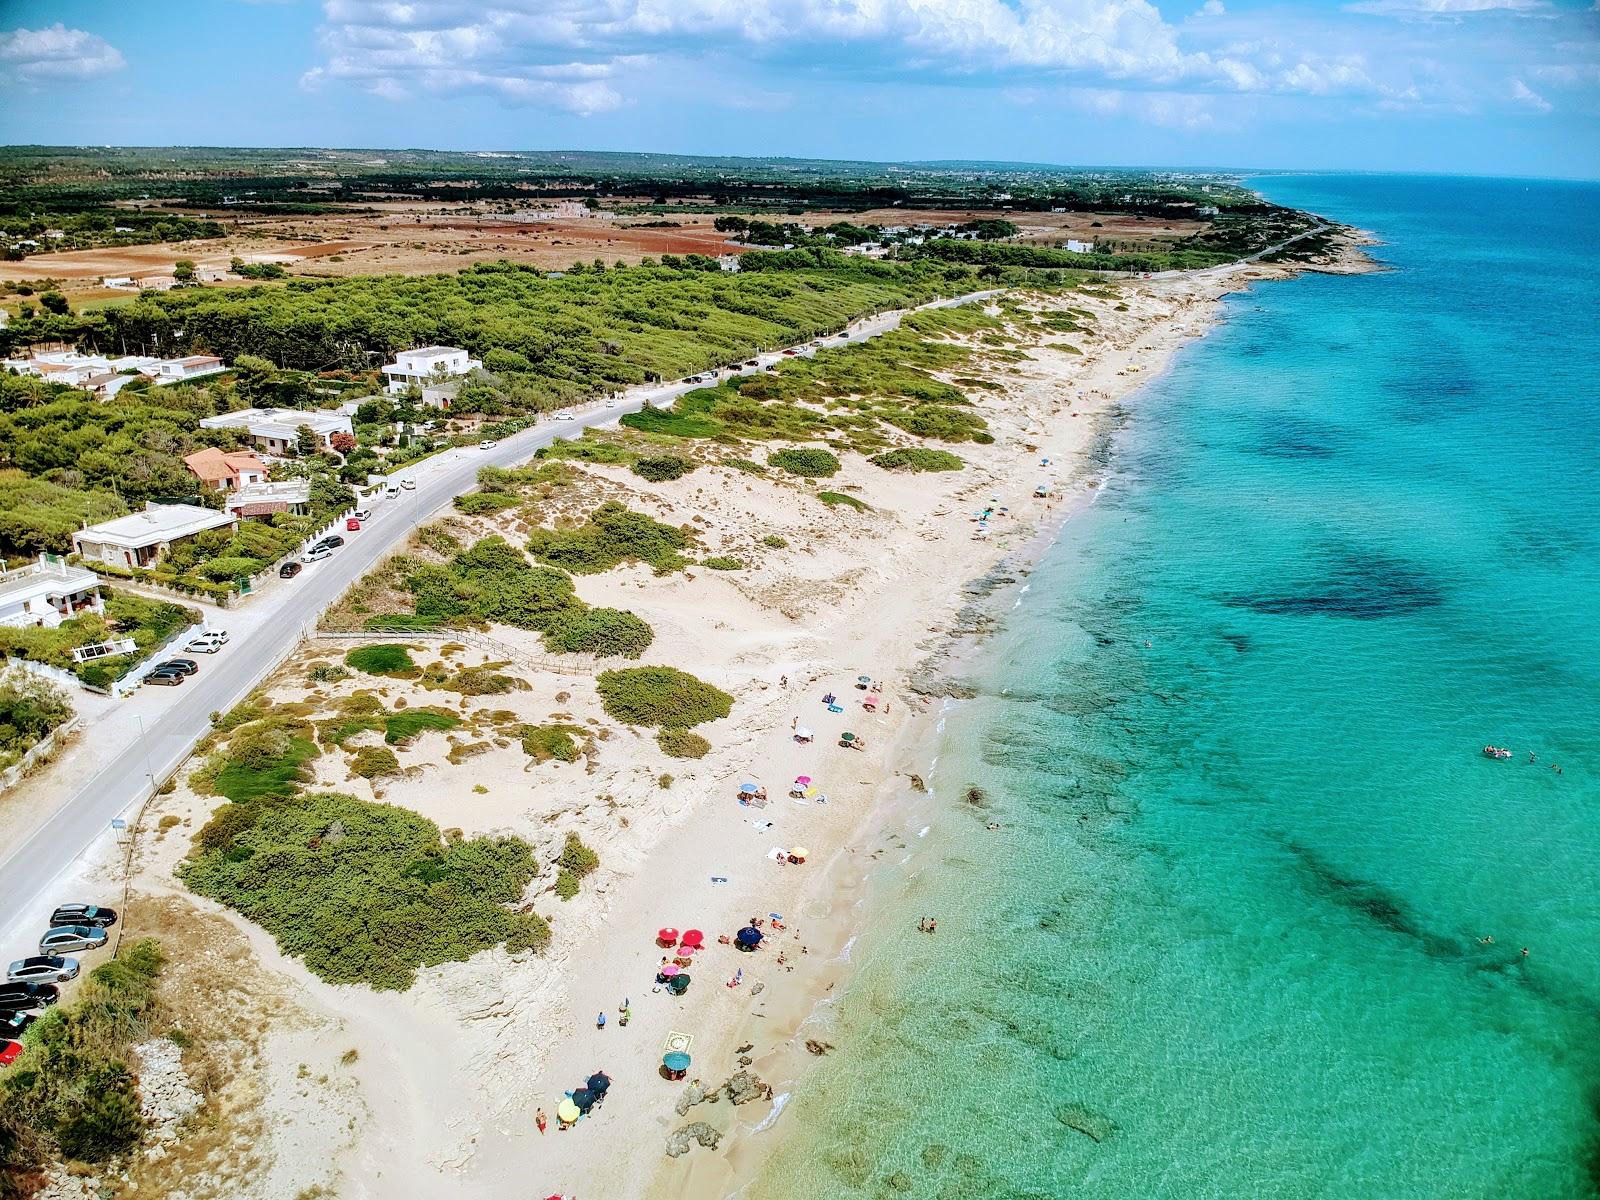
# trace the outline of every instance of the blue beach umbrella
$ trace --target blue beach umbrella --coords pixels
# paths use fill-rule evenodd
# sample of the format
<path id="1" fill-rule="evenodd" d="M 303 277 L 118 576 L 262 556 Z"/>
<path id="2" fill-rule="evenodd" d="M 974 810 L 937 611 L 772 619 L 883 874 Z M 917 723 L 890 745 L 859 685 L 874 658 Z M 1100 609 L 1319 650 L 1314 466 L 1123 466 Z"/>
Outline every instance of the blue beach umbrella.
<path id="1" fill-rule="evenodd" d="M 763 938 L 761 931 L 752 926 L 746 926 L 738 931 L 736 936 L 740 946 L 753 947 L 759 944 Z"/>
<path id="2" fill-rule="evenodd" d="M 669 1071 L 686 1071 L 691 1063 L 691 1056 L 685 1052 L 676 1051 L 664 1055 L 663 1064 Z"/>

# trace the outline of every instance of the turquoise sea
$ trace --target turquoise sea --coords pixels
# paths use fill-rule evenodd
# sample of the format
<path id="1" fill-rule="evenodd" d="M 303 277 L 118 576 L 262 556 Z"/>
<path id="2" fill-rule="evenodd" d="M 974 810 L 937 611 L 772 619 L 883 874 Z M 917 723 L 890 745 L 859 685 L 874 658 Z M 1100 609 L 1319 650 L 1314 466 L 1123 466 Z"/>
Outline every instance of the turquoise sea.
<path id="1" fill-rule="evenodd" d="M 1388 274 L 1265 283 L 1226 302 L 1226 321 L 1141 392 L 1109 439 L 1100 500 L 1070 521 L 985 652 L 984 694 L 950 712 L 931 799 L 888 844 L 878 912 L 853 949 L 858 971 L 823 1026 L 841 1051 L 819 1062 L 771 1134 L 782 1142 L 749 1197 L 1326 1198 L 1330 1200 L 1577 1200 L 1600 1192 L 1600 184 L 1385 176 L 1278 176 L 1252 181 L 1271 198 L 1375 230 Z M 1479 753 L 1491 741 L 1516 752 L 1501 763 Z M 940 917 L 934 938 L 915 932 L 922 913 Z"/>

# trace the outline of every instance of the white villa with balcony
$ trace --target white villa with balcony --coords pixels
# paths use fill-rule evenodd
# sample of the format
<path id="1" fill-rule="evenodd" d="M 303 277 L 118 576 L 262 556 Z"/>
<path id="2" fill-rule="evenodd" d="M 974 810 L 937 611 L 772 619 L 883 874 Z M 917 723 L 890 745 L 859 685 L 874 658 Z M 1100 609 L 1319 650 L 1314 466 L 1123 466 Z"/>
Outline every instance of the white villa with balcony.
<path id="1" fill-rule="evenodd" d="M 199 423 L 203 428 L 244 430 L 260 449 L 271 455 L 286 456 L 296 451 L 299 427 L 305 426 L 311 429 L 319 450 L 328 449 L 330 436 L 336 433 L 353 434 L 353 427 L 350 415 L 337 411 L 272 408 L 268 409 L 252 408 L 201 419 Z"/>
<path id="2" fill-rule="evenodd" d="M 0 625 L 17 627 L 34 626 L 54 627 L 83 611 L 103 612 L 98 577 L 88 570 L 67 564 L 47 555 L 40 555 L 39 562 L 0 572 Z"/>
<path id="3" fill-rule="evenodd" d="M 388 378 L 387 391 L 391 394 L 401 394 L 413 386 L 421 387 L 427 383 L 438 382 L 446 378 L 463 376 L 482 368 L 482 362 L 470 357 L 468 351 L 459 348 L 440 346 L 430 346 L 397 353 L 395 361 L 381 368 Z"/>
<path id="4" fill-rule="evenodd" d="M 85 558 L 119 566 L 138 568 L 149 566 L 175 543 L 211 529 L 236 528 L 238 519 L 232 514 L 198 506 L 185 504 L 161 505 L 149 503 L 144 511 L 85 528 L 73 535 L 74 552 Z"/>

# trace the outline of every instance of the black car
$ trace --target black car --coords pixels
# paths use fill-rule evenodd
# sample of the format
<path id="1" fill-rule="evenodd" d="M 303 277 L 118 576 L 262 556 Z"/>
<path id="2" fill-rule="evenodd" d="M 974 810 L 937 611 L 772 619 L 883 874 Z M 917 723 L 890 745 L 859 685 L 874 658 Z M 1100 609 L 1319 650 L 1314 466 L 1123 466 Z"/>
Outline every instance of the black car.
<path id="1" fill-rule="evenodd" d="M 303 570 L 303 565 L 297 561 L 291 560 L 283 563 L 279 571 L 279 576 L 283 579 L 289 579 L 298 575 Z"/>
<path id="2" fill-rule="evenodd" d="M 52 913 L 49 923 L 51 927 L 75 925 L 106 928 L 115 924 L 118 918 L 117 912 L 111 908 L 90 904 L 70 903 L 58 906 Z"/>
<path id="3" fill-rule="evenodd" d="M 337 535 L 330 535 L 319 540 L 312 548 L 314 550 L 318 548 L 335 549 L 344 545 L 346 540 L 342 537 Z"/>
<path id="4" fill-rule="evenodd" d="M 55 1004 L 59 997 L 59 991 L 56 985 L 26 982 L 0 984 L 0 1009 L 12 1011 L 31 1010 Z"/>
<path id="5" fill-rule="evenodd" d="M 186 675 L 195 674 L 198 670 L 198 665 L 195 660 L 186 658 L 176 658 L 159 663 L 155 670 L 162 672 L 174 671 Z"/>
<path id="6" fill-rule="evenodd" d="M 37 1018 L 37 1014 L 30 1011 L 0 1010 L 0 1038 L 18 1038 Z"/>

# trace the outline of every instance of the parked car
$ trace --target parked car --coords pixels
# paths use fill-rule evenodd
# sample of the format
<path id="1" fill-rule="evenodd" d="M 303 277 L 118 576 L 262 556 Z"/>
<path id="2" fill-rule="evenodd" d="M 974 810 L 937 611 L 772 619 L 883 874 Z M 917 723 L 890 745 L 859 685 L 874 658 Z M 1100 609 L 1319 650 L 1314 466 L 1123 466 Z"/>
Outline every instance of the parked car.
<path id="1" fill-rule="evenodd" d="M 55 985 L 29 982 L 0 984 L 0 1009 L 15 1011 L 32 1010 L 55 1004 L 59 997 L 59 990 Z"/>
<path id="2" fill-rule="evenodd" d="M 313 545 L 312 549 L 322 548 L 331 549 L 336 549 L 345 545 L 345 540 L 342 536 L 336 535 L 329 535 L 322 538 Z"/>
<path id="3" fill-rule="evenodd" d="M 52 927 L 66 925 L 79 925 L 103 928 L 113 926 L 118 918 L 117 912 L 110 908 L 91 904 L 77 903 L 70 903 L 57 906 L 51 916 L 49 923 Z"/>
<path id="4" fill-rule="evenodd" d="M 63 951 L 80 951 L 100 948 L 106 943 L 108 936 L 105 930 L 89 926 L 67 925 L 49 929 L 39 940 L 39 955 L 50 955 Z"/>
<path id="5" fill-rule="evenodd" d="M 350 532 L 359 531 L 362 527 L 362 522 L 353 516 L 346 519 L 345 526 L 346 531 Z"/>
<path id="6" fill-rule="evenodd" d="M 313 547 L 302 556 L 301 562 L 308 564 L 322 561 L 332 556 L 332 551 L 324 546 L 319 545 Z"/>
<path id="7" fill-rule="evenodd" d="M 205 629 L 193 637 L 185 648 L 190 652 L 215 653 L 228 642 L 228 633 L 224 630 Z"/>
<path id="8" fill-rule="evenodd" d="M 415 480 L 410 478 L 405 478 L 400 481 L 400 486 L 403 490 L 412 491 L 416 490 L 417 485 Z M 490 446 L 495 445 L 491 441 Z"/>
<path id="9" fill-rule="evenodd" d="M 397 498 L 400 494 L 400 488 L 398 484 L 392 483 L 385 488 L 385 498 Z"/>
<path id="10" fill-rule="evenodd" d="M 303 569 L 303 564 L 297 561 L 291 560 L 283 563 L 279 570 L 279 576 L 283 579 L 291 579 L 298 575 Z"/>
<path id="11" fill-rule="evenodd" d="M 794 356 L 799 352 L 792 348 L 787 348 L 782 351 L 783 355 L 788 356 Z"/>
<path id="12" fill-rule="evenodd" d="M 176 671 L 164 671 L 156 670 L 144 677 L 145 683 L 161 686 L 176 686 L 185 682 L 186 676 Z"/>
<path id="13" fill-rule="evenodd" d="M 571 421 L 575 420 L 574 415 L 568 411 L 563 410 L 557 412 L 554 419 L 560 421 Z"/>
<path id="14" fill-rule="evenodd" d="M 0 1037 L 13 1038 L 19 1036 L 37 1019 L 37 1014 L 33 1012 L 10 1010 L 0 1010 Z"/>
<path id="15" fill-rule="evenodd" d="M 750 367 L 758 367 L 760 364 L 758 359 L 752 358 L 744 363 L 745 366 Z"/>
<path id="16" fill-rule="evenodd" d="M 486 439 L 479 442 L 479 450 L 489 450 L 494 448 L 497 444 L 496 440 Z"/>
<path id="17" fill-rule="evenodd" d="M 15 1062 L 22 1055 L 23 1047 L 19 1042 L 11 1040 L 0 1040 L 0 1067 L 6 1067 Z"/>
<path id="18" fill-rule="evenodd" d="M 7 976 L 8 981 L 19 982 L 59 983 L 76 978 L 81 967 L 76 959 L 50 955 L 41 955 L 26 958 L 12 962 L 8 967 Z"/>
<path id="19" fill-rule="evenodd" d="M 175 670 L 185 675 L 192 675 L 198 672 L 198 665 L 193 659 L 183 658 L 174 658 L 158 664 L 155 670 L 160 671 Z"/>
<path id="20" fill-rule="evenodd" d="M 362 523 L 368 522 L 371 518 L 371 512 L 367 509 L 363 508 L 354 510 L 351 514 L 352 518 Z"/>

